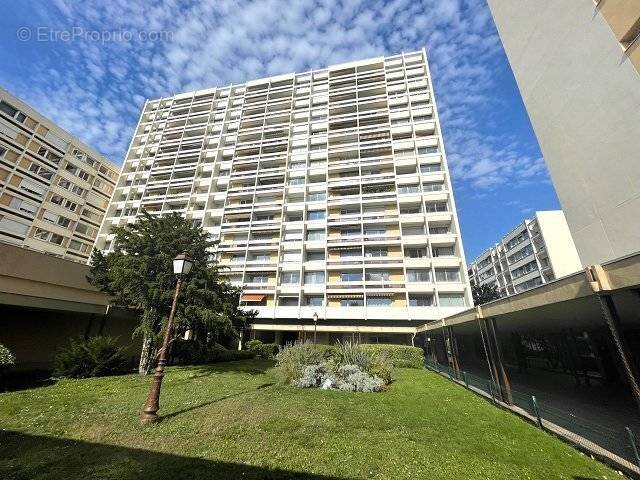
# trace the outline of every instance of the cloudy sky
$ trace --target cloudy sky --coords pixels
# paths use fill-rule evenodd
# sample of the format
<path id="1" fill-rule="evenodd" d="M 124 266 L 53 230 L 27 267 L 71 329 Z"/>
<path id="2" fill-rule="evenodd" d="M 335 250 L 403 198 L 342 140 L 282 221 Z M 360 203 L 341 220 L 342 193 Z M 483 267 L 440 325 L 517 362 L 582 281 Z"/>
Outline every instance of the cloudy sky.
<path id="1" fill-rule="evenodd" d="M 560 207 L 485 0 L 352 0 L 238 1 L 212 0 L 152 2 L 133 0 L 86 1 L 60 0 L 34 0 L 5 3 L 0 21 L 0 85 L 4 87 L 120 165 L 144 100 L 196 89 L 238 83 L 267 76 L 324 67 L 330 64 L 426 48 L 429 58 L 468 261 L 472 259 L 534 211 Z"/>

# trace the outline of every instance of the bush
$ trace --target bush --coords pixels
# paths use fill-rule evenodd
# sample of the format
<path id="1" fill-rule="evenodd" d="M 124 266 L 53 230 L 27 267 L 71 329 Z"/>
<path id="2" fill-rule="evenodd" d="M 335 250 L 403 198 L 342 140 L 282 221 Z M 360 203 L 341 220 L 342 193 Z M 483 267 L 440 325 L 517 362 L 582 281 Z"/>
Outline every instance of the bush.
<path id="1" fill-rule="evenodd" d="M 194 340 L 179 340 L 174 343 L 172 359 L 174 364 L 191 365 L 222 362 L 238 360 L 250 359 L 255 357 L 255 352 L 249 351 L 228 350 L 220 344 L 214 343 L 207 345 Z"/>
<path id="2" fill-rule="evenodd" d="M 248 350 L 253 350 L 254 348 L 259 346 L 263 344 L 263 342 L 259 340 L 255 339 L 251 340 L 250 340 L 245 343 L 245 348 Z"/>
<path id="3" fill-rule="evenodd" d="M 69 346 L 59 351 L 54 360 L 54 375 L 59 377 L 82 378 L 114 375 L 124 373 L 129 370 L 129 364 L 124 353 L 124 347 L 118 346 L 117 339 L 107 336 L 95 336 L 88 339 L 70 340 Z"/>
<path id="4" fill-rule="evenodd" d="M 278 354 L 277 370 L 285 382 L 303 388 L 312 388 L 322 386 L 327 379 L 331 388 L 350 391 L 369 392 L 381 391 L 392 380 L 392 365 L 384 355 L 362 348 L 360 344 L 344 343 L 339 342 L 333 347 L 322 345 L 304 344 L 300 343 L 287 347 Z"/>
<path id="5" fill-rule="evenodd" d="M 250 351 L 254 352 L 256 355 L 265 359 L 271 359 L 275 358 L 280 351 L 280 345 L 273 343 L 264 344 L 258 345 L 253 347 Z"/>
<path id="6" fill-rule="evenodd" d="M 363 344 L 361 346 L 364 351 L 386 358 L 390 362 L 393 367 L 400 368 L 424 368 L 424 354 L 422 348 L 406 345 L 384 344 Z"/>
<path id="7" fill-rule="evenodd" d="M 317 348 L 320 346 L 309 343 L 296 343 L 293 345 L 287 346 L 276 355 L 277 365 L 276 370 L 285 383 L 290 383 L 301 378 L 306 367 L 310 365 L 316 365 L 324 363 L 327 357 L 327 349 Z"/>
<path id="8" fill-rule="evenodd" d="M 373 353 L 364 350 L 360 344 L 356 343 L 338 341 L 335 345 L 332 356 L 333 361 L 337 365 L 356 365 L 363 371 L 368 371 L 372 364 L 374 359 Z"/>
<path id="9" fill-rule="evenodd" d="M 9 367 L 15 364 L 15 357 L 12 353 L 8 348 L 1 344 L 0 345 L 0 371 Z"/>
<path id="10" fill-rule="evenodd" d="M 384 381 L 380 378 L 364 371 L 357 365 L 351 365 L 347 364 L 339 367 L 336 373 L 336 378 L 335 382 L 337 389 L 345 391 L 368 392 L 376 392 L 381 391 L 384 387 Z"/>
<path id="11" fill-rule="evenodd" d="M 298 380 L 294 380 L 293 384 L 302 388 L 316 388 L 320 386 L 328 376 L 327 368 L 325 364 L 317 364 L 315 365 L 309 365 L 305 367 L 302 375 Z"/>

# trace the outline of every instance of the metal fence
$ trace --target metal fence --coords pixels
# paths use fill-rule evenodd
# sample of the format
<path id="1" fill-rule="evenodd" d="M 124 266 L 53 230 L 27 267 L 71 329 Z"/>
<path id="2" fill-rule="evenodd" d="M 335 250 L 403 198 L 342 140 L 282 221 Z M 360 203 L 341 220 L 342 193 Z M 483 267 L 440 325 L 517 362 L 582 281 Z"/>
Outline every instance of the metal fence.
<path id="1" fill-rule="evenodd" d="M 444 365 L 431 360 L 426 360 L 425 364 L 427 368 L 442 374 L 491 400 L 495 405 L 506 408 L 527 418 L 533 422 L 540 428 L 556 435 L 572 443 L 580 449 L 611 463 L 640 479 L 640 443 L 631 428 L 627 427 L 621 431 L 607 427 L 558 409 L 536 399 L 534 395 L 511 389 L 506 393 L 495 381 L 466 372 L 457 370 L 448 365 Z"/>

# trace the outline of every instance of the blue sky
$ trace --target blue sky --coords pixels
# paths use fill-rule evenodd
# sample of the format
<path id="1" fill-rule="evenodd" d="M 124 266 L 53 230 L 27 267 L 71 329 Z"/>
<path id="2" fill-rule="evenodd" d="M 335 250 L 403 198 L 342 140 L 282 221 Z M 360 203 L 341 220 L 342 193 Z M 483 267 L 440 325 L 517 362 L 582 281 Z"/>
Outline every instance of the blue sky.
<path id="1" fill-rule="evenodd" d="M 485 0 L 344 0 L 298 0 L 294 2 L 209 0 L 152 2 L 132 0 L 87 1 L 35 0 L 22 2 L 4 2 L 0 25 L 1 85 L 117 163 L 121 163 L 145 98 L 156 98 L 186 91 L 241 82 L 271 75 L 324 67 L 328 64 L 427 48 L 467 257 L 469 261 L 534 211 L 559 208 L 558 201 Z"/>

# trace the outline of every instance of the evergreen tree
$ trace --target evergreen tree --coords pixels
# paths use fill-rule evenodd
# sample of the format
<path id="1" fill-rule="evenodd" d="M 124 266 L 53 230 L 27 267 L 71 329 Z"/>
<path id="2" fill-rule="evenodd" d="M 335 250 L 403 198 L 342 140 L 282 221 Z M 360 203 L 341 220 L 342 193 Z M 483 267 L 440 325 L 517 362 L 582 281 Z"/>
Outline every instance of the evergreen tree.
<path id="1" fill-rule="evenodd" d="M 246 312 L 239 308 L 241 290 L 231 285 L 219 275 L 218 267 L 211 252 L 216 243 L 211 241 L 207 232 L 175 213 L 164 216 L 152 216 L 145 211 L 135 223 L 112 227 L 114 251 L 106 254 L 96 249 L 92 252 L 89 282 L 111 296 L 111 305 L 135 309 L 141 312 L 140 322 L 133 334 L 144 337 L 139 370 L 141 374 L 147 374 L 153 367 L 157 349 L 161 345 L 162 333 L 170 311 L 176 284 L 172 263 L 177 254 L 188 251 L 194 262 L 191 272 L 183 282 L 174 321 L 173 337 L 177 338 L 188 330 L 194 331 L 196 340 L 207 343 L 223 338 L 236 337 L 238 330 L 245 327 L 248 321 L 256 315 L 253 311 Z"/>
<path id="2" fill-rule="evenodd" d="M 501 298 L 501 294 L 496 284 L 487 284 L 481 285 L 473 283 L 471 284 L 473 300 L 475 305 L 481 305 L 497 299 Z"/>

